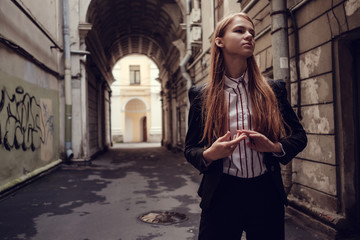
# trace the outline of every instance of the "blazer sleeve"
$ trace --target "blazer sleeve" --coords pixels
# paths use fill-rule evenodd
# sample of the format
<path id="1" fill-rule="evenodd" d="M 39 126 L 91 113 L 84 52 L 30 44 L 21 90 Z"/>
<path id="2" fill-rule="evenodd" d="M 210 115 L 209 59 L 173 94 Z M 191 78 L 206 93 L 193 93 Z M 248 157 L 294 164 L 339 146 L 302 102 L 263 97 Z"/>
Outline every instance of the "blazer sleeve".
<path id="1" fill-rule="evenodd" d="M 202 98 L 201 100 L 202 88 L 200 87 L 193 87 L 189 89 L 189 96 L 190 106 L 188 118 L 188 130 L 186 135 L 185 144 L 185 149 L 184 154 L 187 161 L 193 165 L 197 169 L 201 172 L 207 171 L 207 166 L 203 158 L 203 153 L 205 149 L 204 147 L 204 143 L 200 141 L 202 137 L 203 133 L 202 115 L 201 106 Z"/>
<path id="2" fill-rule="evenodd" d="M 280 111 L 285 122 L 285 129 L 287 133 L 287 136 L 280 139 L 279 141 L 282 145 L 285 153 L 285 155 L 281 157 L 277 157 L 281 164 L 285 164 L 289 163 L 295 156 L 305 148 L 307 144 L 307 140 L 306 133 L 298 119 L 293 109 L 287 99 L 287 92 L 285 86 L 285 82 L 282 80 L 278 80 L 269 82 L 271 87 L 272 87 L 276 96 L 277 97 Z"/>

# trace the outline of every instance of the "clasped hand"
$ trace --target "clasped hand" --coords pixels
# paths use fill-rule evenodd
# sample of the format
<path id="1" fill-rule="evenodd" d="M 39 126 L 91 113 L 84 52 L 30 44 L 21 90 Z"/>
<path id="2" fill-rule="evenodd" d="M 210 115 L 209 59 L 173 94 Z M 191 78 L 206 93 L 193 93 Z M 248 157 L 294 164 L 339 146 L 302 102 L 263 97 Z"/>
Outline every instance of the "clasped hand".
<path id="1" fill-rule="evenodd" d="M 255 150 L 259 152 L 281 152 L 281 146 L 279 142 L 274 143 L 267 138 L 267 137 L 260 133 L 255 131 L 249 130 L 237 130 L 237 134 L 235 135 L 231 139 L 231 135 L 229 130 L 224 136 L 219 137 L 210 147 L 203 152 L 203 156 L 206 162 L 210 162 L 226 157 L 230 156 L 236 148 L 240 142 L 247 138 L 251 139 L 247 143 L 248 147 Z"/>

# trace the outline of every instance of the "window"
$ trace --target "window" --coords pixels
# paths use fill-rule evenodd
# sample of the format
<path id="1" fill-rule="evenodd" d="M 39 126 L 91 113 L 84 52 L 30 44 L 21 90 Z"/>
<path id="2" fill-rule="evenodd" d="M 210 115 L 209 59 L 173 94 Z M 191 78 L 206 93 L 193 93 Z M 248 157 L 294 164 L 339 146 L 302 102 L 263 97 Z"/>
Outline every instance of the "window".
<path id="1" fill-rule="evenodd" d="M 214 26 L 216 26 L 217 22 L 221 20 L 223 16 L 224 11 L 223 4 L 224 6 L 223 1 L 224 0 L 214 0 Z"/>
<path id="2" fill-rule="evenodd" d="M 140 65 L 131 65 L 129 66 L 130 74 L 130 85 L 139 85 L 140 83 Z"/>

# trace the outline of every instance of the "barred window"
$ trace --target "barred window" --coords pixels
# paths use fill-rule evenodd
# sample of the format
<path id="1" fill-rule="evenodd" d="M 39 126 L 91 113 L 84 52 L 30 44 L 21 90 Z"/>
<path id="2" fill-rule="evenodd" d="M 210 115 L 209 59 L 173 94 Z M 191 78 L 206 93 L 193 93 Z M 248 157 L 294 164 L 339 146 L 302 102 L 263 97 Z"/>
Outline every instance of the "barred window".
<path id="1" fill-rule="evenodd" d="M 139 85 L 140 83 L 140 65 L 131 65 L 129 66 L 130 74 L 130 85 Z"/>

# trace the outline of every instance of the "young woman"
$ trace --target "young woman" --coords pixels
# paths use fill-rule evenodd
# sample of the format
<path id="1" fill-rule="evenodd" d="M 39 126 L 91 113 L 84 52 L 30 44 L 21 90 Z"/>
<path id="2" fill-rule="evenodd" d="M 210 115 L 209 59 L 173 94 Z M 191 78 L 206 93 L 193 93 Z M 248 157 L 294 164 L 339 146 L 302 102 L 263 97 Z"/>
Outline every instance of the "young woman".
<path id="1" fill-rule="evenodd" d="M 218 23 L 213 36 L 211 50 L 211 61 L 209 81 L 205 86 L 192 87 L 189 92 L 189 97 L 191 104 L 189 115 L 189 126 L 186 138 L 185 158 L 204 175 L 198 191 L 201 201 L 200 206 L 202 210 L 199 232 L 199 240 L 239 240 L 244 230 L 248 240 L 272 239 L 277 240 L 284 239 L 284 206 L 287 202 L 281 176 L 279 163 L 287 164 L 306 146 L 307 140 L 305 132 L 288 102 L 284 81 L 266 81 L 262 76 L 255 61 L 253 54 L 255 45 L 254 34 L 254 25 L 251 19 L 245 13 L 236 13 L 225 18 Z"/>

